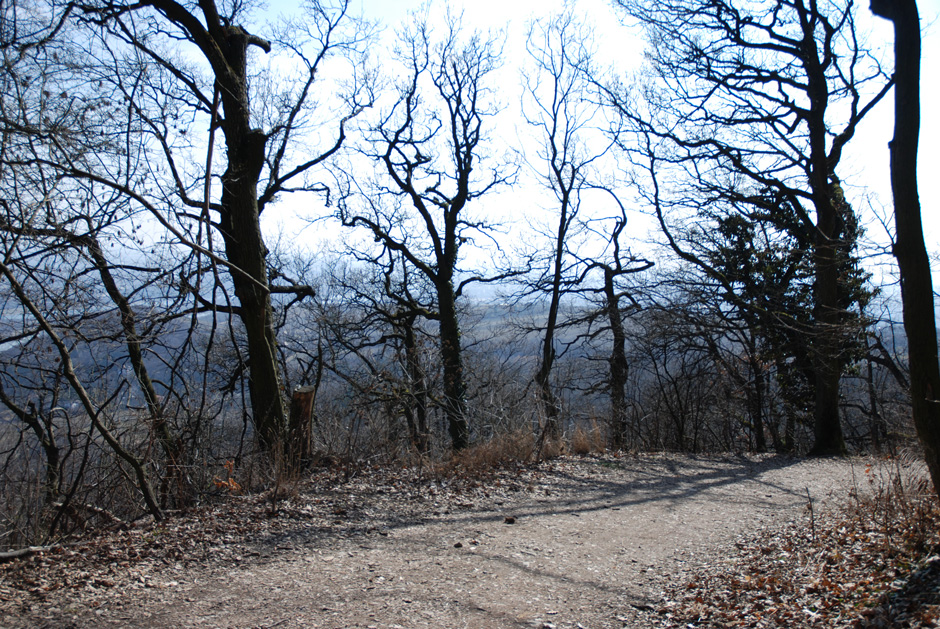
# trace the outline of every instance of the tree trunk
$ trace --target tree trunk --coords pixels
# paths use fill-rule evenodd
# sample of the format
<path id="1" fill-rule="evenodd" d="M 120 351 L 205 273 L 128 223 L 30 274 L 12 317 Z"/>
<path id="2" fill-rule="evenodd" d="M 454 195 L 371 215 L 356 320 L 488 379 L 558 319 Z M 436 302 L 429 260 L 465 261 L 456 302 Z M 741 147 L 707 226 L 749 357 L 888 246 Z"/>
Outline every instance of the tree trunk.
<path id="1" fill-rule="evenodd" d="M 466 415 L 466 393 L 463 375 L 460 332 L 456 309 L 455 295 L 452 283 L 449 280 L 437 283 L 437 294 L 439 302 L 440 320 L 440 340 L 444 382 L 443 386 L 445 406 L 445 414 L 452 443 L 452 448 L 456 451 L 466 448 L 469 444 L 469 425 Z"/>
<path id="2" fill-rule="evenodd" d="M 605 269 L 604 287 L 607 313 L 612 335 L 611 354 L 609 358 L 609 389 L 611 400 L 611 422 L 612 444 L 615 449 L 623 449 L 626 445 L 627 422 L 625 392 L 627 382 L 629 365 L 626 356 L 626 335 L 624 330 L 619 302 L 614 285 L 614 273 L 609 269 Z"/>
<path id="3" fill-rule="evenodd" d="M 52 421 L 41 417 L 34 403 L 30 401 L 25 409 L 18 407 L 6 396 L 4 391 L 0 387 L 0 396 L 7 407 L 11 409 L 34 433 L 46 457 L 45 468 L 45 480 L 43 488 L 44 506 L 48 507 L 53 505 L 59 500 L 61 473 L 61 452 L 55 441 L 54 425 Z"/>
<path id="4" fill-rule="evenodd" d="M 296 469 L 300 469 L 311 461 L 313 457 L 312 421 L 316 390 L 315 386 L 297 387 L 292 393 L 290 406 L 288 435 L 286 447 L 287 462 Z"/>
<path id="5" fill-rule="evenodd" d="M 755 451 L 762 453 L 767 451 L 767 443 L 764 429 L 765 425 L 764 418 L 764 391 L 766 384 L 766 377 L 762 367 L 761 361 L 757 358 L 755 348 L 752 348 L 752 355 L 751 366 L 754 376 L 754 389 L 752 393 L 752 399 L 751 418 L 752 430 L 755 437 Z"/>
<path id="6" fill-rule="evenodd" d="M 410 439 L 414 448 L 421 454 L 428 454 L 430 450 L 430 435 L 427 419 L 427 385 L 425 373 L 418 348 L 415 331 L 416 316 L 411 316 L 404 322 L 404 342 L 406 369 L 408 376 L 409 391 L 407 397 L 405 413 L 408 426 Z"/>
<path id="7" fill-rule="evenodd" d="M 824 456 L 845 454 L 845 446 L 839 413 L 839 388 L 842 366 L 837 339 L 841 322 L 838 249 L 842 233 L 839 216 L 830 193 L 830 180 L 832 175 L 827 148 L 828 127 L 826 117 L 829 95 L 829 86 L 813 34 L 815 28 L 806 12 L 800 14 L 804 33 L 803 44 L 807 49 L 803 62 L 807 77 L 807 91 L 810 101 L 808 124 L 810 151 L 809 180 L 816 216 L 816 225 L 814 243 L 814 314 L 812 359 L 814 364 L 815 378 L 814 433 L 815 441 L 811 454 Z"/>
<path id="8" fill-rule="evenodd" d="M 556 324 L 558 303 L 557 297 L 553 295 L 549 316 L 543 341 L 541 362 L 535 380 L 539 393 L 539 397 L 545 418 L 544 434 L 546 438 L 553 440 L 559 439 L 561 435 L 559 420 L 559 406 L 557 398 L 552 390 L 550 376 L 555 356 L 554 343 L 554 333 Z"/>
<path id="9" fill-rule="evenodd" d="M 251 128 L 246 61 L 247 47 L 256 41 L 239 27 L 223 27 L 225 57 L 228 73 L 216 72 L 225 114 L 221 124 L 227 146 L 228 166 L 222 177 L 220 223 L 227 259 L 238 268 L 232 271 L 233 288 L 240 305 L 239 312 L 245 331 L 248 348 L 249 387 L 254 425 L 260 446 L 264 451 L 273 452 L 285 443 L 286 415 L 278 365 L 266 260 L 267 250 L 262 237 L 257 193 L 257 184 L 264 164 L 266 137 L 262 131 Z"/>
<path id="10" fill-rule="evenodd" d="M 839 304 L 839 278 L 835 241 L 838 237 L 833 217 L 828 213 L 832 211 L 831 203 L 824 202 L 816 209 L 819 214 L 815 255 L 814 314 L 812 360 L 814 364 L 814 445 L 810 453 L 819 456 L 845 455 L 845 445 L 839 413 L 840 385 L 842 362 L 838 340 L 842 321 Z"/>
<path id="11" fill-rule="evenodd" d="M 120 290 L 110 270 L 110 266 L 95 235 L 89 235 L 86 240 L 87 249 L 93 261 L 108 295 L 118 308 L 121 319 L 122 330 L 130 361 L 138 384 L 144 396 L 150 419 L 151 427 L 166 457 L 166 473 L 160 483 L 160 496 L 161 508 L 167 508 L 170 483 L 175 481 L 177 488 L 177 507 L 184 506 L 189 500 L 190 493 L 189 481 L 185 472 L 185 453 L 181 437 L 172 431 L 167 421 L 157 395 L 155 386 L 144 361 L 140 337 L 137 331 L 135 313 L 127 299 Z"/>
<path id="12" fill-rule="evenodd" d="M 569 223 L 569 197 L 563 176 L 555 174 L 559 187 L 563 191 L 553 259 L 551 294 L 548 316 L 542 346 L 541 362 L 535 378 L 545 419 L 544 436 L 555 441 L 561 437 L 559 418 L 559 402 L 551 388 L 550 377 L 555 357 L 554 335 L 556 330 L 561 294 L 564 249 Z M 556 173 L 560 173 L 552 162 L 553 169 Z"/>
<path id="13" fill-rule="evenodd" d="M 870 358 L 867 362 L 866 381 L 869 400 L 869 409 L 871 442 L 873 451 L 877 454 L 881 454 L 885 445 L 884 440 L 887 436 L 887 432 L 884 419 L 881 414 L 878 408 L 878 398 L 875 385 L 873 362 Z"/>
<path id="14" fill-rule="evenodd" d="M 894 137 L 890 145 L 891 182 L 895 208 L 896 242 L 894 252 L 900 271 L 905 333 L 907 337 L 911 379 L 910 384 L 913 420 L 925 452 L 926 463 L 936 491 L 940 496 L 940 402 L 936 397 L 940 391 L 940 373 L 931 271 L 923 234 L 916 173 L 920 118 L 920 28 L 918 11 L 915 0 L 872 0 L 871 9 L 874 14 L 892 21 L 895 33 L 895 124 Z"/>

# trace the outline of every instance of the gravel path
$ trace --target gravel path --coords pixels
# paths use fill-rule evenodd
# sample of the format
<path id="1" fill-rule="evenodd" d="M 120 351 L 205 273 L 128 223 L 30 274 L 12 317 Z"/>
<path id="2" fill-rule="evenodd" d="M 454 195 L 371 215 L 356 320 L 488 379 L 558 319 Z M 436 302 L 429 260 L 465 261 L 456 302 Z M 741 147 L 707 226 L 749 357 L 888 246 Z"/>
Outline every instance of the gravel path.
<path id="1" fill-rule="evenodd" d="M 109 591 L 90 602 L 78 587 L 73 594 L 61 589 L 30 604 L 21 603 L 15 618 L 10 606 L 0 607 L 0 626 L 107 627 L 321 627 L 325 628 L 460 627 L 624 628 L 650 626 L 665 583 L 722 554 L 733 552 L 736 537 L 777 522 L 809 517 L 807 494 L 817 509 L 827 501 L 846 499 L 865 466 L 862 460 L 805 460 L 767 456 L 692 457 L 673 454 L 560 460 L 503 484 L 499 479 L 472 489 L 433 483 L 409 490 L 359 484 L 295 498 L 295 513 L 306 514 L 275 530 L 223 540 L 238 552 L 205 554 L 202 562 L 166 560 L 146 584 L 108 583 Z"/>

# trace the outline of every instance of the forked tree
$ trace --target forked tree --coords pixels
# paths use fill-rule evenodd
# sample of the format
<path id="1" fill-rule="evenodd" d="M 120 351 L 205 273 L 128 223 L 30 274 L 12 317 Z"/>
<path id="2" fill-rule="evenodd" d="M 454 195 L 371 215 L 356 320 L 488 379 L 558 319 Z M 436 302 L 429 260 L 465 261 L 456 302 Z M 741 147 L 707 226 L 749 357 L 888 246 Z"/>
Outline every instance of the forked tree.
<path id="1" fill-rule="evenodd" d="M 536 274 L 526 283 L 525 291 L 548 301 L 548 311 L 543 325 L 539 364 L 534 379 L 545 420 L 543 434 L 552 440 L 560 437 L 560 404 L 551 382 L 552 370 L 557 357 L 556 337 L 562 300 L 576 281 L 578 272 L 576 259 L 568 253 L 572 243 L 571 232 L 576 225 L 583 191 L 588 186 L 595 163 L 606 154 L 610 144 L 593 132 L 599 116 L 598 106 L 584 99 L 590 84 L 583 70 L 592 60 L 592 47 L 588 25 L 581 22 L 569 11 L 530 24 L 526 45 L 530 65 L 523 70 L 523 116 L 536 133 L 537 151 L 528 161 L 539 182 L 550 191 L 555 206 L 549 209 L 555 214 L 554 230 L 545 236 L 549 243 L 535 245 L 530 264 Z M 592 134 L 596 146 L 591 146 Z"/>
<path id="2" fill-rule="evenodd" d="M 448 14 L 441 38 L 437 38 L 425 19 L 419 18 L 401 33 L 397 55 L 403 71 L 395 103 L 371 129 L 364 154 L 378 164 L 375 181 L 364 184 L 349 178 L 358 191 L 341 201 L 339 215 L 345 226 L 365 228 L 379 244 L 429 280 L 435 296 L 443 377 L 443 406 L 453 449 L 464 449 L 470 441 L 458 300 L 468 283 L 499 280 L 500 276 L 461 275 L 461 249 L 486 233 L 486 222 L 473 216 L 473 201 L 514 178 L 515 168 L 499 160 L 488 166 L 489 123 L 497 112 L 495 93 L 489 82 L 500 61 L 501 50 L 497 37 L 474 33 L 465 36 L 461 31 L 459 18 Z"/>

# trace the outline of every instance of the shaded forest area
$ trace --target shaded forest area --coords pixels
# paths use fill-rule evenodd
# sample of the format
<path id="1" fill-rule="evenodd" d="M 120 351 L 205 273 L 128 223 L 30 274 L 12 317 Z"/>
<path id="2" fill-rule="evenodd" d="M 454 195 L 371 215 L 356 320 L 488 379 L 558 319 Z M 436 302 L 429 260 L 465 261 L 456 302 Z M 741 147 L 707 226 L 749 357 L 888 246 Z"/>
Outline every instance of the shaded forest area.
<path id="1" fill-rule="evenodd" d="M 647 54 L 642 72 L 606 65 L 588 22 L 571 9 L 530 22 L 511 98 L 501 78 L 511 44 L 504 34 L 472 31 L 453 10 L 417 12 L 379 57 L 380 25 L 351 13 L 350 2 L 310 0 L 294 18 L 272 21 L 244 2 L 9 0 L 0 12 L 0 205 L 0 547 L 42 544 L 87 528 L 182 510 L 230 492 L 274 487 L 314 466 L 335 464 L 478 465 L 605 449 L 806 453 L 891 452 L 916 438 L 912 413 L 933 412 L 931 387 L 914 367 L 889 282 L 871 275 L 861 196 L 840 166 L 863 119 L 886 100 L 899 79 L 865 44 L 852 3 L 620 0 L 611 9 L 646 32 Z M 270 238 L 265 218 L 288 199 L 314 227 Z M 533 190 L 531 206 L 493 211 L 508 190 Z M 918 333 L 919 360 L 936 363 L 936 344 Z M 314 235 L 322 226 L 333 246 L 311 254 Z M 632 226 L 647 220 L 656 226 L 653 243 Z M 512 146 L 512 119 L 526 142 Z"/>

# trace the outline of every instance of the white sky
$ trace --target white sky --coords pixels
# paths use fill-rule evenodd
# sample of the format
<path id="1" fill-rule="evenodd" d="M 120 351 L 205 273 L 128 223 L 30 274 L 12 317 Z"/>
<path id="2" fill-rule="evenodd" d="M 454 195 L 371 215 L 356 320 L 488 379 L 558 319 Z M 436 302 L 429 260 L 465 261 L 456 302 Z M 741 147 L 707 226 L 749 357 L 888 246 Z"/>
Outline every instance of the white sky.
<path id="1" fill-rule="evenodd" d="M 928 248 L 934 252 L 940 252 L 940 181 L 940 117 L 932 112 L 940 112 L 940 82 L 931 78 L 940 76 L 940 0 L 919 0 L 923 30 L 922 73 L 922 119 L 919 164 L 920 194 Z M 505 64 L 500 80 L 504 86 L 500 94 L 507 104 L 516 104 L 521 94 L 518 65 L 524 57 L 526 22 L 532 17 L 552 14 L 561 8 L 562 0 L 451 0 L 451 7 L 464 11 L 465 28 L 506 29 Z M 840 174 L 856 210 L 864 212 L 861 195 L 873 192 L 874 202 L 890 212 L 891 202 L 887 144 L 893 134 L 892 99 L 890 95 L 864 124 L 851 144 Z M 596 22 L 595 34 L 603 57 L 618 59 L 627 71 L 637 60 L 642 42 L 630 36 L 618 23 L 617 14 L 606 0 L 577 0 L 575 6 L 587 18 Z M 369 19 L 380 21 L 385 27 L 385 40 L 389 46 L 396 28 L 413 11 L 422 6 L 421 0 L 354 0 L 354 9 Z M 883 57 L 890 66 L 893 35 L 889 22 L 872 17 L 864 0 L 859 1 L 858 19 L 862 29 L 871 29 L 869 47 L 884 49 Z M 517 190 L 481 201 L 490 210 L 497 210 L 493 204 L 505 206 L 504 213 L 519 213 L 521 204 L 532 204 L 533 195 L 527 190 Z M 865 220 L 871 238 L 885 242 L 881 226 L 870 216 Z M 431 3 L 435 12 L 444 6 L 444 2 L 437 1 Z M 290 203 L 285 201 L 279 212 L 289 211 Z M 280 0 L 272 0 L 273 9 L 277 11 Z"/>

